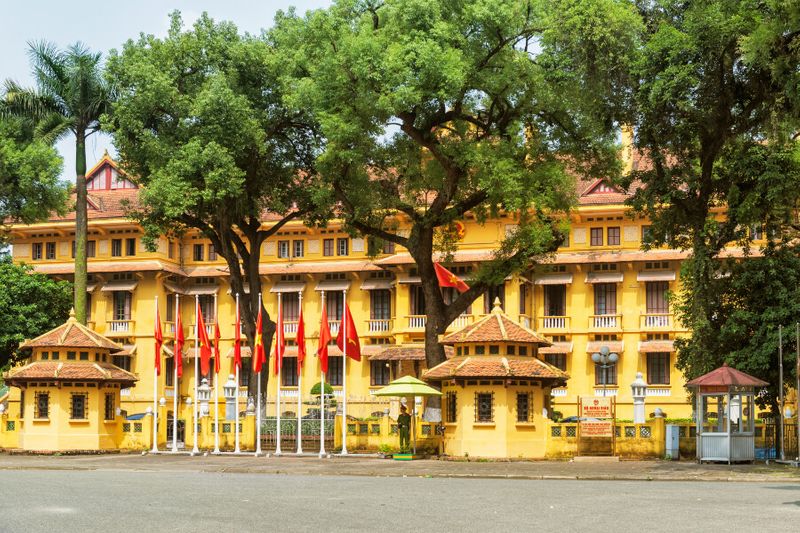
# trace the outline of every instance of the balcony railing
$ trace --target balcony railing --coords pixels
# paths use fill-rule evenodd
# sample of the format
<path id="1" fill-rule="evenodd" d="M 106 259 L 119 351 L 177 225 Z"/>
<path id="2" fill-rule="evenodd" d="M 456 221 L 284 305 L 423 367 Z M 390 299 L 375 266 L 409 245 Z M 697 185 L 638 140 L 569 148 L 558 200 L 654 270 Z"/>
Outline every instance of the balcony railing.
<path id="1" fill-rule="evenodd" d="M 447 328 L 448 331 L 457 331 L 473 323 L 475 319 L 475 316 L 471 314 L 460 314 Z"/>
<path id="2" fill-rule="evenodd" d="M 329 329 L 332 335 L 337 335 L 339 331 L 341 320 L 339 319 L 335 319 L 337 320 L 330 320 L 328 321 L 329 327 Z"/>
<path id="3" fill-rule="evenodd" d="M 367 321 L 368 325 L 368 333 L 387 333 L 391 331 L 391 319 L 371 319 Z"/>
<path id="4" fill-rule="evenodd" d="M 107 333 L 111 335 L 126 335 L 133 333 L 134 320 L 111 320 L 107 322 Z"/>
<path id="5" fill-rule="evenodd" d="M 206 333 L 211 340 L 214 335 L 214 329 L 215 321 L 209 321 L 205 323 L 205 327 Z M 191 325 L 190 333 L 192 338 L 196 335 L 197 331 L 197 327 L 195 323 Z"/>
<path id="6" fill-rule="evenodd" d="M 167 337 L 174 337 L 175 333 L 175 323 L 173 322 L 168 321 L 164 323 L 163 335 Z"/>
<path id="7" fill-rule="evenodd" d="M 671 313 L 646 313 L 641 315 L 641 327 L 644 329 L 669 329 L 672 325 L 673 320 Z"/>
<path id="8" fill-rule="evenodd" d="M 424 329 L 426 322 L 426 315 L 407 315 L 408 327 L 410 329 Z"/>
<path id="9" fill-rule="evenodd" d="M 602 315 L 590 315 L 590 327 L 594 329 L 616 329 L 621 327 L 621 315 L 617 314 L 604 314 Z"/>
<path id="10" fill-rule="evenodd" d="M 299 321 L 284 321 L 284 335 L 291 335 L 293 336 L 297 334 L 298 327 Z"/>
<path id="11" fill-rule="evenodd" d="M 566 316 L 544 316 L 540 318 L 540 330 L 568 330 L 569 328 L 570 317 Z"/>

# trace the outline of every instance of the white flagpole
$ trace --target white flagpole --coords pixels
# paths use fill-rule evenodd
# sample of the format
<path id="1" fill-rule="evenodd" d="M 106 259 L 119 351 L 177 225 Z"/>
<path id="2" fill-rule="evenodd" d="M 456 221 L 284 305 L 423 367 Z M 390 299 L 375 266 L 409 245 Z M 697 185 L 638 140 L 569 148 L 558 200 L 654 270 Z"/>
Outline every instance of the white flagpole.
<path id="1" fill-rule="evenodd" d="M 276 433 L 277 437 L 276 444 L 275 455 L 278 456 L 282 455 L 281 444 L 282 431 L 281 424 L 281 385 L 282 363 L 281 357 L 278 354 L 281 342 L 284 334 L 283 330 L 284 326 L 282 318 L 282 293 L 278 292 L 278 327 L 276 331 L 277 335 L 275 356 L 277 365 L 276 382 L 276 389 L 277 393 L 276 404 Z"/>
<path id="2" fill-rule="evenodd" d="M 199 348 L 198 346 L 199 340 L 198 336 L 199 332 L 199 323 L 198 319 L 199 313 L 199 295 L 196 295 L 195 324 L 195 347 L 194 370 L 194 389 L 193 412 L 193 445 L 192 454 L 199 454 L 197 424 L 198 426 L 198 390 L 199 368 L 198 364 L 199 354 Z"/>
<path id="3" fill-rule="evenodd" d="M 260 376 L 261 372 L 256 374 L 257 382 L 257 404 L 256 427 L 256 446 L 255 457 L 259 456 L 262 452 L 261 447 L 261 380 Z M 260 291 L 258 303 L 259 308 L 258 311 L 261 312 L 262 294 Z M 252 355 L 257 357 L 257 347 L 253 347 Z M 259 332 L 256 332 L 256 338 L 258 338 Z M 263 373 L 263 368 L 260 369 Z"/>
<path id="4" fill-rule="evenodd" d="M 347 390 L 346 386 L 347 362 L 347 349 L 348 345 L 347 338 L 348 333 L 347 328 L 348 323 L 347 316 L 347 290 L 343 289 L 343 311 L 342 326 L 344 329 L 343 334 L 343 362 L 342 397 L 343 401 L 342 420 L 342 446 L 341 455 L 347 455 L 348 453 L 346 444 L 347 430 Z"/>
<path id="5" fill-rule="evenodd" d="M 220 453 L 219 442 L 219 406 L 218 385 L 219 375 L 215 368 L 219 365 L 221 365 L 221 361 L 217 361 L 216 358 L 221 358 L 221 353 L 217 353 L 215 354 L 214 377 L 215 416 L 215 445 L 213 453 L 218 454 Z M 216 332 L 218 328 L 219 315 L 217 294 L 214 295 L 215 317 L 215 331 L 214 335 L 215 339 L 215 351 L 219 352 L 218 345 L 219 340 L 216 337 Z"/>
<path id="6" fill-rule="evenodd" d="M 179 385 L 178 380 L 178 354 L 173 353 L 173 424 L 172 453 L 177 453 L 177 432 L 178 410 Z M 173 325 L 175 339 L 178 335 L 177 327 L 178 323 L 179 303 L 179 294 L 176 294 L 175 315 Z M 173 344 L 173 350 L 175 347 Z"/>
<path id="7" fill-rule="evenodd" d="M 296 337 L 296 342 L 298 345 L 297 368 L 298 376 L 298 380 L 297 421 L 297 444 L 296 453 L 299 455 L 303 453 L 302 444 L 302 429 L 301 425 L 302 421 L 302 367 L 300 361 L 300 343 L 303 343 L 303 348 L 305 348 L 304 338 Z M 302 292 L 298 292 L 299 312 L 302 317 Z"/>
<path id="8" fill-rule="evenodd" d="M 240 453 L 239 426 L 239 382 L 240 378 L 239 371 L 240 373 L 239 365 L 235 363 L 235 398 L 234 402 L 235 410 L 235 453 Z M 236 345 L 236 344 L 241 342 L 240 318 L 239 309 L 239 295 L 237 292 L 236 297 L 236 316 L 240 320 L 237 320 L 237 328 L 235 332 L 236 338 L 234 344 L 234 350 Z"/>
<path id="9" fill-rule="evenodd" d="M 158 375 L 157 364 L 154 364 L 154 373 L 153 396 L 153 445 L 151 453 L 155 454 L 158 453 L 157 443 L 158 433 L 158 400 L 157 396 L 158 380 Z M 158 297 L 156 294 L 155 299 L 155 317 L 157 322 L 159 321 L 158 308 Z M 156 353 L 155 357 L 160 359 L 160 353 Z"/>
<path id="10" fill-rule="evenodd" d="M 321 379 L 320 383 L 321 387 L 320 392 L 320 444 L 319 457 L 321 458 L 326 455 L 325 446 L 325 430 L 324 428 L 325 424 L 324 420 L 325 398 L 325 373 L 321 370 Z M 324 289 L 321 293 L 321 303 L 322 301 L 321 314 L 325 307 L 326 303 L 325 298 L 325 292 Z"/>

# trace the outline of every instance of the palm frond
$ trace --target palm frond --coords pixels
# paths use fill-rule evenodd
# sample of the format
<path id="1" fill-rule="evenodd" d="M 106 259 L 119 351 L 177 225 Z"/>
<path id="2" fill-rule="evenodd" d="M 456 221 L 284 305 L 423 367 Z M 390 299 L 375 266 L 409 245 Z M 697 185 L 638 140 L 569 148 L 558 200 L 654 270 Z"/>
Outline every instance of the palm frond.
<path id="1" fill-rule="evenodd" d="M 73 126 L 73 121 L 58 113 L 51 113 L 38 120 L 35 127 L 35 133 L 36 137 L 51 145 L 56 143 L 68 134 L 72 133 Z"/>
<path id="2" fill-rule="evenodd" d="M 32 89 L 23 87 L 13 80 L 6 80 L 3 100 L 2 113 L 7 116 L 14 116 L 34 120 L 53 112 L 62 112 L 61 104 L 48 95 L 42 94 Z"/>
<path id="3" fill-rule="evenodd" d="M 36 41 L 28 43 L 29 47 L 29 56 L 37 83 L 42 90 L 44 85 L 58 87 L 62 87 L 66 85 L 68 81 L 68 75 L 66 66 L 67 56 L 63 51 L 60 51 L 54 43 L 46 41 Z M 55 91 L 57 95 L 59 91 Z"/>

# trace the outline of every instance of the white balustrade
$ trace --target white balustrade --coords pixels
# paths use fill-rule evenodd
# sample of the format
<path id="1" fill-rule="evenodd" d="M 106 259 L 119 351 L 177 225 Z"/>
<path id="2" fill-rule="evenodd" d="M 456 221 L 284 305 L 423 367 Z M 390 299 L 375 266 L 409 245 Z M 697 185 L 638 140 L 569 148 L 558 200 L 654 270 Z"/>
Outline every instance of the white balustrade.
<path id="1" fill-rule="evenodd" d="M 592 324 L 594 328 L 601 329 L 617 328 L 619 325 L 619 315 L 594 315 L 592 318 Z"/>
<path id="2" fill-rule="evenodd" d="M 671 318 L 671 314 L 644 314 L 644 328 L 667 328 L 670 326 Z"/>
<path id="3" fill-rule="evenodd" d="M 411 315 L 406 318 L 408 318 L 408 327 L 411 329 L 424 329 L 426 322 L 426 315 Z"/>
<path id="4" fill-rule="evenodd" d="M 567 396 L 567 389 L 565 388 L 555 388 L 551 390 L 551 396 L 554 397 L 563 397 Z"/>
<path id="5" fill-rule="evenodd" d="M 657 397 L 667 397 L 671 396 L 671 388 L 647 388 L 646 394 L 649 398 L 650 396 Z"/>
<path id="6" fill-rule="evenodd" d="M 369 319 L 368 322 L 368 331 L 371 333 L 381 333 L 390 331 L 390 319 Z"/>
<path id="7" fill-rule="evenodd" d="M 298 326 L 299 322 L 297 321 L 284 321 L 284 334 L 296 334 L 298 330 Z"/>
<path id="8" fill-rule="evenodd" d="M 132 332 L 133 326 L 132 328 L 133 321 L 129 320 L 113 320 L 108 322 L 109 333 L 127 333 Z"/>
<path id="9" fill-rule="evenodd" d="M 542 329 L 566 329 L 567 317 L 561 316 L 546 316 L 542 318 Z"/>
<path id="10" fill-rule="evenodd" d="M 340 326 L 340 320 L 329 320 L 328 322 L 330 331 L 332 335 L 334 335 L 338 334 Z"/>

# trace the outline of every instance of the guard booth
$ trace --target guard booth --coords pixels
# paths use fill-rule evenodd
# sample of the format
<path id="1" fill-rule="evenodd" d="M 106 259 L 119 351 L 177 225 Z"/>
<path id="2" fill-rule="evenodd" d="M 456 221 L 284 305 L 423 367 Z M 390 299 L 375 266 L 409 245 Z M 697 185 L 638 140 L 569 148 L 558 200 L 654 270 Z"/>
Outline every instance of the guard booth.
<path id="1" fill-rule="evenodd" d="M 756 388 L 766 387 L 769 383 L 725 365 L 687 383 L 687 387 L 696 390 L 697 461 L 704 461 L 731 462 L 751 461 L 755 460 L 755 412 L 754 399 Z"/>

